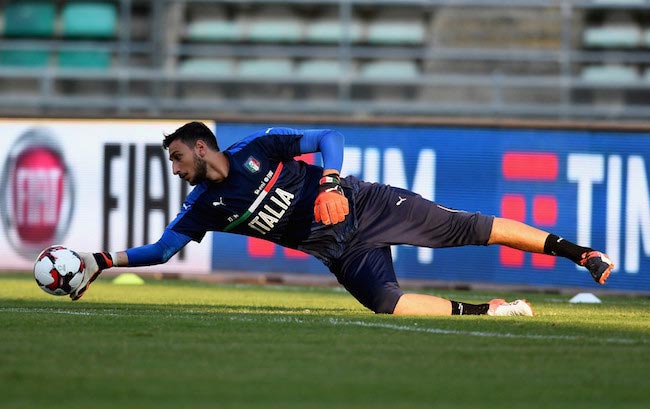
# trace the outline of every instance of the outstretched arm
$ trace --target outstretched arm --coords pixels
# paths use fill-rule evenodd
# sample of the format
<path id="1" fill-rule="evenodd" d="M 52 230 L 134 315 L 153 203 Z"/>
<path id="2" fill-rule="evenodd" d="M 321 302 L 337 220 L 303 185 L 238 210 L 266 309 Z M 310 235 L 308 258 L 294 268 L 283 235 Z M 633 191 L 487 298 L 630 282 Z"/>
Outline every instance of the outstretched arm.
<path id="1" fill-rule="evenodd" d="M 84 278 L 81 284 L 70 296 L 73 300 L 78 300 L 82 296 L 89 286 L 99 275 L 104 270 L 113 267 L 129 267 L 152 265 L 165 263 L 176 253 L 181 249 L 190 241 L 190 237 L 174 231 L 170 229 L 166 229 L 160 239 L 155 243 L 133 248 L 118 252 L 78 253 L 84 262 Z"/>

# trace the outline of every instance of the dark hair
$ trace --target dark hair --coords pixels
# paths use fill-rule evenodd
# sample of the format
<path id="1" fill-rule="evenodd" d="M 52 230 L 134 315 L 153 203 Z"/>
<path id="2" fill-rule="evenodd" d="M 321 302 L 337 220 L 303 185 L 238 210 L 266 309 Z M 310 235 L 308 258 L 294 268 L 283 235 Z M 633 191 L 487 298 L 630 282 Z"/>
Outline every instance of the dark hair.
<path id="1" fill-rule="evenodd" d="M 171 134 L 165 135 L 162 145 L 164 149 L 168 149 L 170 144 L 177 139 L 179 140 L 191 148 L 193 148 L 198 140 L 203 140 L 210 149 L 219 151 L 219 147 L 215 136 L 209 128 L 204 123 L 195 121 L 187 123 L 179 128 Z"/>

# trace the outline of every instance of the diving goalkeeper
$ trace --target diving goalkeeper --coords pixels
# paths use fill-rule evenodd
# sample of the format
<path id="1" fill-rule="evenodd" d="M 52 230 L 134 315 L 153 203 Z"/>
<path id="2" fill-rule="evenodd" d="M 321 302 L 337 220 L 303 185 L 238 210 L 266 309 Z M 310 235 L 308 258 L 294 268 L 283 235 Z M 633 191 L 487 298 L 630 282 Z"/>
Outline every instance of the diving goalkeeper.
<path id="1" fill-rule="evenodd" d="M 268 128 L 253 134 L 222 151 L 213 132 L 202 122 L 189 122 L 164 138 L 163 146 L 169 153 L 173 174 L 195 186 L 186 198 L 178 215 L 170 222 L 157 242 L 116 252 L 80 253 L 86 265 L 82 285 L 69 296 L 77 301 L 103 270 L 113 267 L 141 266 L 165 263 L 191 240 L 199 242 L 208 231 L 221 231 L 261 238 L 312 255 L 324 263 L 351 295 L 373 312 L 401 315 L 534 315 L 531 307 L 524 299 L 508 303 L 502 299 L 495 299 L 483 304 L 469 304 L 429 295 L 404 293 L 398 284 L 391 256 L 391 244 L 407 244 L 434 248 L 498 244 L 525 251 L 564 257 L 586 268 L 596 282 L 604 284 L 614 265 L 604 253 L 575 244 L 565 239 L 514 220 L 452 209 L 427 200 L 414 192 L 386 185 L 362 181 L 353 176 L 340 177 L 343 160 L 344 137 L 338 131 L 323 129 Z M 293 159 L 299 154 L 321 152 L 324 167 L 315 166 Z"/>

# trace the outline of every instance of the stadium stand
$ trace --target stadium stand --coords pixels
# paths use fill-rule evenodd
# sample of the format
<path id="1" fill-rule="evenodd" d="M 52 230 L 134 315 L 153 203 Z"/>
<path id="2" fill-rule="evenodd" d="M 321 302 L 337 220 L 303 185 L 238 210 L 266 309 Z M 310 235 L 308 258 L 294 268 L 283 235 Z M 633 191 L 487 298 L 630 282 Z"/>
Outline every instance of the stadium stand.
<path id="1" fill-rule="evenodd" d="M 614 101 L 627 101 L 626 109 L 615 110 L 621 118 L 646 118 L 650 109 L 647 73 L 650 66 L 650 27 L 645 18 L 650 11 L 650 2 L 627 0 L 559 1 L 522 0 L 518 2 L 467 0 L 414 0 L 371 2 L 364 0 L 289 1 L 269 0 L 168 0 L 20 0 L 1 3 L 2 35 L 0 46 L 0 110 L 6 114 L 68 112 L 73 115 L 94 116 L 140 111 L 152 116 L 211 114 L 210 96 L 235 112 L 274 111 L 318 114 L 324 112 L 345 115 L 382 115 L 387 112 L 417 115 L 475 115 L 531 117 L 596 117 L 606 111 L 605 100 L 592 98 L 605 88 Z M 274 104 L 247 104 L 251 95 L 262 100 L 273 100 Z M 23 105 L 14 102 L 28 94 Z M 339 104 L 321 104 L 324 98 Z"/>

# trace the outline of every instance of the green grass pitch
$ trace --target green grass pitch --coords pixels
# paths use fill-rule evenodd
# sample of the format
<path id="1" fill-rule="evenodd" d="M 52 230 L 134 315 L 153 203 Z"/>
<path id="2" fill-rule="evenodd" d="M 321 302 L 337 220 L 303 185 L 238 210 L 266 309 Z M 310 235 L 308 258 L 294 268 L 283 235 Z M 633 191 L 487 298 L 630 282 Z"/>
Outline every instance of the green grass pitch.
<path id="1" fill-rule="evenodd" d="M 149 280 L 142 286 L 116 286 L 108 276 L 99 279 L 81 301 L 74 303 L 65 297 L 52 297 L 38 289 L 30 274 L 0 276 L 0 407 L 5 408 L 452 408 L 634 408 L 648 407 L 650 400 L 650 299 L 604 296 L 602 305 L 568 304 L 569 295 L 527 294 L 538 315 L 533 318 L 447 317 L 437 318 L 410 318 L 375 315 L 365 310 L 346 292 L 325 288 L 269 287 L 207 284 L 187 281 Z M 467 292 L 436 292 L 443 296 L 476 303 L 498 296 L 512 299 L 522 295 Z"/>

